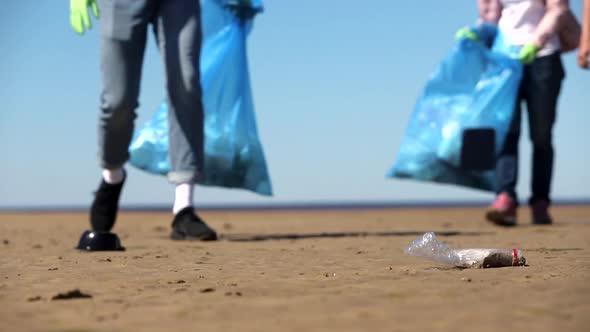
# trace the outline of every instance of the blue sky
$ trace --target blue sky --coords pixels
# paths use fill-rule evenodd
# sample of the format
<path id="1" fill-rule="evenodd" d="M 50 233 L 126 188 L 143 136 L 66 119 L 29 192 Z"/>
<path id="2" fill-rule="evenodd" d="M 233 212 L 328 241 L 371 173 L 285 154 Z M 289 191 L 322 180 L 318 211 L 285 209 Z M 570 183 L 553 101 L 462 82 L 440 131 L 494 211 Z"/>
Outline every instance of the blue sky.
<path id="1" fill-rule="evenodd" d="M 490 194 L 456 187 L 388 179 L 384 175 L 393 163 L 416 99 L 428 75 L 452 46 L 455 30 L 476 19 L 476 0 L 447 1 L 433 0 L 414 1 L 266 0 L 264 14 L 259 16 L 249 41 L 250 66 L 260 135 L 265 149 L 275 193 L 272 199 L 237 190 L 198 188 L 195 197 L 198 204 L 279 204 L 295 202 L 463 200 L 484 200 L 493 198 Z M 75 35 L 69 25 L 69 2 L 50 0 L 5 1 L 0 12 L 0 171 L 0 206 L 43 206 L 88 205 L 100 176 L 96 156 L 96 126 L 100 88 L 98 28 L 83 37 Z M 555 132 L 556 164 L 553 190 L 555 199 L 590 198 L 590 175 L 585 169 L 590 163 L 588 144 L 590 73 L 577 69 L 574 53 L 563 56 L 568 77 L 563 86 Z M 130 176 L 123 195 L 123 204 L 170 204 L 174 188 L 163 178 L 130 169 Z M 151 35 L 144 65 L 138 124 L 144 123 L 156 109 L 164 95 L 162 66 Z M 519 192 L 523 198 L 529 194 L 530 148 L 526 128 L 523 133 Z M 582 0 L 571 0 L 571 5 L 579 18 Z"/>

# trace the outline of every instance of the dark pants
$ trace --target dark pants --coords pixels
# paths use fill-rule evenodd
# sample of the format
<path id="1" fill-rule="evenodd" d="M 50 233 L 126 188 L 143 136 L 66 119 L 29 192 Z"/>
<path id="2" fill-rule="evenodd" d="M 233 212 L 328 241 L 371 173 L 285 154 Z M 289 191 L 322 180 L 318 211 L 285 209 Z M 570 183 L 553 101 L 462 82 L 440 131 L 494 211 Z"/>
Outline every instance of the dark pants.
<path id="1" fill-rule="evenodd" d="M 172 183 L 183 183 L 194 182 L 202 171 L 204 146 L 203 113 L 199 65 L 201 42 L 201 27 L 200 4 L 199 0 L 99 0 L 101 15 L 101 64 L 103 83 L 99 129 L 101 167 L 109 169 L 121 167 L 129 158 L 128 150 L 134 128 L 135 110 L 138 106 L 143 59 L 149 25 L 153 26 L 164 65 L 169 104 L 169 151 L 171 170 L 168 176 Z"/>
<path id="2" fill-rule="evenodd" d="M 557 101 L 565 74 L 559 52 L 548 56 L 537 58 L 531 65 L 525 66 L 518 99 L 513 120 L 503 148 L 497 161 L 496 172 L 498 188 L 497 193 L 506 192 L 517 200 L 516 188 L 518 173 L 518 146 L 522 114 L 521 105 L 524 100 L 527 106 L 530 136 L 533 146 L 532 175 L 532 195 L 528 203 L 533 203 L 538 200 L 545 200 L 550 201 L 550 188 L 553 170 L 554 153 L 552 143 L 552 130 L 556 117 Z"/>

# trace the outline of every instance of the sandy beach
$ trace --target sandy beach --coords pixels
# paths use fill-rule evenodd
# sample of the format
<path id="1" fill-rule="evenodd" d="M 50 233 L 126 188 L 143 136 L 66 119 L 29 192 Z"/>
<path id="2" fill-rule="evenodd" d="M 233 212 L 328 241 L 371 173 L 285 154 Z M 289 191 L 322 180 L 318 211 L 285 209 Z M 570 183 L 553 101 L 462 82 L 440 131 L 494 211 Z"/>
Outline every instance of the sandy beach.
<path id="1" fill-rule="evenodd" d="M 165 213 L 122 212 L 115 229 L 127 250 L 123 252 L 81 252 L 73 249 L 81 233 L 88 225 L 86 213 L 0 213 L 0 331 L 396 331 L 588 331 L 590 319 L 590 206 L 563 206 L 554 208 L 556 223 L 552 226 L 531 226 L 526 209 L 520 211 L 520 227 L 506 229 L 487 224 L 482 217 L 484 208 L 429 208 L 346 210 L 202 211 L 201 216 L 221 234 L 221 241 L 210 243 L 173 241 L 169 239 L 170 215 Z M 461 269 L 405 255 L 403 251 L 411 241 L 427 231 L 435 231 L 443 241 L 456 248 L 522 248 L 529 266 L 491 269 Z M 51 298 L 75 289 L 91 297 L 59 300 Z"/>

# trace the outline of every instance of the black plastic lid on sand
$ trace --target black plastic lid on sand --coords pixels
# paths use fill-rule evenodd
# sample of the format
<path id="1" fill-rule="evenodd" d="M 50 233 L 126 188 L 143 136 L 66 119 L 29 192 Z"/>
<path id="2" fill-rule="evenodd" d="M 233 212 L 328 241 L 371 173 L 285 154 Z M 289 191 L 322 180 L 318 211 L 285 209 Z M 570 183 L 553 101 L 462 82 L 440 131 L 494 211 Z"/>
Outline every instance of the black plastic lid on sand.
<path id="1" fill-rule="evenodd" d="M 86 230 L 82 235 L 76 248 L 77 249 L 87 251 L 124 251 L 125 249 L 121 244 L 119 237 L 115 233 L 107 232 L 94 231 Z"/>

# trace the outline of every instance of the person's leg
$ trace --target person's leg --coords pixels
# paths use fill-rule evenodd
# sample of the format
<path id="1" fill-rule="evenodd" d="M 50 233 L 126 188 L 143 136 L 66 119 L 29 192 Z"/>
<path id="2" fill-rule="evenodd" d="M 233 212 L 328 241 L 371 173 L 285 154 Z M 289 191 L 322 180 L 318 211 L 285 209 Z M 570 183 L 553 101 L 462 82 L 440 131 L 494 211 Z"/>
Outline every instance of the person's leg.
<path id="1" fill-rule="evenodd" d="M 554 153 L 552 141 L 552 131 L 556 116 L 557 103 L 561 88 L 562 81 L 565 75 L 561 60 L 560 54 L 555 54 L 539 58 L 531 65 L 531 81 L 526 90 L 526 95 L 528 114 L 530 138 L 533 145 L 532 172 L 532 195 L 529 201 L 533 213 L 533 222 L 540 224 L 551 224 L 551 219 L 548 213 L 548 208 L 550 201 L 550 189 L 553 171 Z"/>
<path id="2" fill-rule="evenodd" d="M 160 2 L 155 25 L 156 33 L 160 50 L 166 70 L 166 80 L 169 103 L 170 156 L 171 170 L 168 176 L 171 183 L 195 183 L 203 169 L 204 131 L 204 116 L 200 77 L 200 53 L 202 40 L 200 10 L 200 2 L 196 0 L 169 0 Z"/>
<path id="3" fill-rule="evenodd" d="M 200 52 L 202 43 L 200 4 L 199 0 L 169 0 L 160 2 L 155 23 L 155 30 L 160 50 L 166 70 L 166 79 L 169 103 L 169 137 L 170 141 L 169 150 L 171 166 L 171 170 L 168 176 L 170 181 L 176 185 L 175 196 L 173 229 L 172 238 L 177 239 L 186 239 L 215 240 L 217 236 L 214 230 L 208 227 L 193 211 L 192 193 L 194 184 L 202 174 L 204 159 L 204 116 L 200 77 Z"/>
<path id="4" fill-rule="evenodd" d="M 514 114 L 503 146 L 498 156 L 496 164 L 496 180 L 497 184 L 496 191 L 497 196 L 486 214 L 486 219 L 498 225 L 505 226 L 514 226 L 516 223 L 518 200 L 516 191 L 516 187 L 518 176 L 518 148 L 521 124 L 521 116 L 522 88 L 527 80 L 527 72 L 525 71 L 520 92 L 515 105 Z"/>
<path id="5" fill-rule="evenodd" d="M 507 193 L 513 200 L 517 201 L 516 187 L 518 178 L 518 149 L 521 124 L 521 102 L 519 98 L 516 104 L 511 126 L 508 132 L 503 146 L 498 157 L 496 165 L 496 173 L 497 185 L 496 194 Z"/>
<path id="6" fill-rule="evenodd" d="M 99 158 L 103 169 L 101 181 L 90 210 L 90 219 L 93 230 L 104 231 L 110 231 L 116 220 L 119 199 L 125 175 L 123 165 L 129 159 L 128 147 L 132 137 L 140 87 L 141 72 L 147 33 L 147 27 L 150 17 L 150 2 L 145 0 L 127 1 L 102 0 L 98 2 L 101 14 L 101 68 L 103 84 L 101 99 L 99 125 Z"/>

